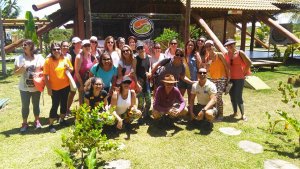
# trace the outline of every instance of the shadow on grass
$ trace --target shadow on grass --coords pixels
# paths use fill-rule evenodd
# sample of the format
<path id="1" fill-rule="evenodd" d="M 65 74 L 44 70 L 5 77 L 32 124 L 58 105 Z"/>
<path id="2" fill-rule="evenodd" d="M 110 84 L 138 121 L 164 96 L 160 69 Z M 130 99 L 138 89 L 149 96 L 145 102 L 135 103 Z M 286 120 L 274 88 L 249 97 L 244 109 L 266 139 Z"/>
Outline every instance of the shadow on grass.
<path id="1" fill-rule="evenodd" d="M 20 131 L 20 127 L 11 129 L 6 131 L 2 131 L 0 134 L 2 134 L 6 137 L 11 137 L 9 136 L 17 134 L 24 135 L 31 135 L 45 133 L 49 132 L 48 123 L 48 118 L 43 118 L 45 117 L 41 118 L 40 117 L 40 121 L 43 126 L 39 129 L 35 129 L 34 122 L 29 122 L 28 124 L 29 126 L 26 132 L 21 133 Z M 58 124 L 54 124 L 54 126 L 57 131 L 66 127 L 71 126 L 74 122 L 74 118 L 70 118 L 66 120 L 68 124 L 68 126 L 63 126 Z"/>
<path id="2" fill-rule="evenodd" d="M 199 132 L 195 132 L 195 134 L 205 135 L 209 135 L 213 130 L 213 128 L 214 124 L 206 121 L 204 120 L 198 121 L 194 120 L 189 122 L 188 122 L 186 126 L 186 130 L 187 130 L 191 131 L 196 129 L 200 131 Z"/>
<path id="3" fill-rule="evenodd" d="M 230 116 L 224 116 L 222 121 L 224 122 L 231 123 L 235 123 L 243 119 L 238 119 L 234 117 L 233 118 L 230 114 Z"/>
<path id="4" fill-rule="evenodd" d="M 108 139 L 114 139 L 119 137 L 121 133 L 125 132 L 127 137 L 126 136 L 125 140 L 130 140 L 131 135 L 133 134 L 137 134 L 137 131 L 136 131 L 139 127 L 139 125 L 137 123 L 133 123 L 129 125 L 128 124 L 125 128 L 125 124 L 121 130 L 119 129 L 117 129 L 116 125 L 110 126 L 107 125 L 103 126 L 103 131 L 102 133 L 106 135 Z"/>
<path id="5" fill-rule="evenodd" d="M 274 152 L 281 156 L 288 157 L 294 159 L 298 159 L 300 157 L 299 150 L 296 145 L 290 143 L 288 144 L 282 145 L 283 144 L 279 144 L 281 145 L 277 144 L 267 141 L 264 143 L 269 147 L 271 148 L 269 149 L 265 148 L 264 151 L 267 151 Z M 295 149 L 295 151 L 293 152 L 289 152 L 284 150 L 288 148 L 286 147 L 291 147 Z"/>
<path id="6" fill-rule="evenodd" d="M 149 125 L 147 132 L 150 136 L 155 137 L 169 137 L 173 136 L 183 129 L 179 127 L 174 124 L 174 121 L 170 122 L 166 122 L 165 120 L 161 119 L 159 120 L 153 120 Z"/>

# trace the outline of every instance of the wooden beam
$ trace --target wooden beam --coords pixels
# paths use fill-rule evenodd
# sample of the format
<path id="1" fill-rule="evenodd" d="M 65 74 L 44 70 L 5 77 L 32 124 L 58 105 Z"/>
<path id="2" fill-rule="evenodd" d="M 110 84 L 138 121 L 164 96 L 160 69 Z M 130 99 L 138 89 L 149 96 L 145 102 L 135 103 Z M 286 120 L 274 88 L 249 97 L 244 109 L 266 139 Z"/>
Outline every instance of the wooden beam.
<path id="1" fill-rule="evenodd" d="M 84 5 L 85 21 L 85 27 L 86 25 L 85 30 L 86 28 L 85 33 L 85 37 L 87 38 L 91 37 L 92 31 L 92 26 L 91 13 L 90 0 L 84 0 Z"/>
<path id="2" fill-rule="evenodd" d="M 59 3 L 60 0 L 48 0 L 44 2 L 36 5 L 37 4 L 33 4 L 32 7 L 35 11 L 37 11 L 53 5 Z"/>
<path id="3" fill-rule="evenodd" d="M 83 1 L 81 0 L 75 0 L 75 12 L 74 27 L 75 25 L 74 30 L 74 35 L 80 37 L 78 38 L 84 39 L 85 35 L 84 20 L 84 16 Z"/>
<path id="4" fill-rule="evenodd" d="M 240 50 L 246 51 L 245 50 L 246 36 L 247 28 L 247 24 L 246 20 L 243 20 L 242 23 L 241 37 L 241 41 Z"/>
<path id="5" fill-rule="evenodd" d="M 250 51 L 253 51 L 254 47 L 254 43 L 255 33 L 256 24 L 255 26 L 256 22 L 256 19 L 254 14 L 252 20 L 251 34 L 250 49 Z"/>
<path id="6" fill-rule="evenodd" d="M 223 44 L 224 44 L 226 40 L 227 30 L 227 13 L 224 17 L 224 21 L 223 30 Z"/>
<path id="7" fill-rule="evenodd" d="M 286 29 L 275 21 L 270 18 L 263 16 L 258 16 L 259 21 L 260 20 L 269 26 L 274 28 L 275 29 L 280 33 L 288 38 L 293 42 L 296 43 L 300 43 L 300 39 L 298 38 L 293 34 Z"/>
<path id="8" fill-rule="evenodd" d="M 5 39 L 3 29 L 4 31 L 3 27 L 3 23 L 2 19 L 0 19 L 0 31 L 1 47 L 1 51 L 2 67 L 2 75 L 5 77 L 7 74 L 6 66 L 5 51 L 4 46 L 5 46 L 4 42 L 5 44 L 4 39 Z M 3 17 L 1 16 L 2 14 L 1 7 L 0 9 L 0 18 L 1 18 Z"/>
<path id="9" fill-rule="evenodd" d="M 220 41 L 214 33 L 209 27 L 206 23 L 198 14 L 194 13 L 192 13 L 193 18 L 195 18 L 205 30 L 212 40 L 214 41 L 216 48 L 224 54 L 226 54 L 228 51 L 227 50 Z"/>
<path id="10" fill-rule="evenodd" d="M 269 49 L 269 46 L 265 44 L 265 43 L 258 39 L 259 38 L 254 37 L 254 40 L 265 48 L 268 49 Z M 239 25 L 232 23 L 234 25 L 239 29 L 241 30 L 242 29 Z M 252 35 L 248 32 L 245 33 L 249 36 L 250 36 Z"/>
<path id="11" fill-rule="evenodd" d="M 190 32 L 189 27 L 190 23 L 191 7 L 191 0 L 186 0 L 186 4 L 185 17 L 185 28 L 184 26 L 185 32 L 184 34 L 185 38 L 185 44 L 190 38 Z"/>

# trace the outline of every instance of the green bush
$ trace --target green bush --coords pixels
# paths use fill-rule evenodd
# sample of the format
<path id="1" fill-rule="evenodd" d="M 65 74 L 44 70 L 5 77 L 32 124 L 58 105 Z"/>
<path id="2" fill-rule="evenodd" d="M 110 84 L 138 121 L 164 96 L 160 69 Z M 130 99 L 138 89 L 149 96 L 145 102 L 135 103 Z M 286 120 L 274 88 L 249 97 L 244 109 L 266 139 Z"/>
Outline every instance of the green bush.
<path id="1" fill-rule="evenodd" d="M 112 117 L 113 107 L 105 112 L 99 113 L 103 106 L 103 103 L 102 103 L 94 109 L 92 109 L 84 103 L 79 109 L 73 111 L 75 118 L 75 125 L 69 131 L 67 135 L 63 134 L 62 137 L 62 147 L 66 147 L 66 150 L 54 150 L 61 158 L 64 163 L 70 168 L 86 167 L 87 168 L 95 168 L 97 163 L 97 154 L 101 154 L 101 151 L 105 151 L 112 150 L 117 148 L 117 143 L 112 141 L 108 140 L 106 136 L 102 134 L 103 125 L 108 123 L 112 124 Z"/>

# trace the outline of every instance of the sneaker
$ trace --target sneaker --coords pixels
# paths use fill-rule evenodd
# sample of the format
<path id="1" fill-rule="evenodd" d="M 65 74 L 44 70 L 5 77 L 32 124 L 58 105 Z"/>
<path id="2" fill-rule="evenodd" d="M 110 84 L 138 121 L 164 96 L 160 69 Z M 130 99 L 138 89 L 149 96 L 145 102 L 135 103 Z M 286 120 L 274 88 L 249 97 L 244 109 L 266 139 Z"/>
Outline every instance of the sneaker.
<path id="1" fill-rule="evenodd" d="M 66 120 L 64 119 L 59 119 L 59 124 L 63 126 L 68 126 L 68 124 Z"/>
<path id="2" fill-rule="evenodd" d="M 39 129 L 43 127 L 42 126 L 39 120 L 38 119 L 35 123 L 35 129 Z"/>
<path id="3" fill-rule="evenodd" d="M 28 124 L 26 123 L 22 123 L 22 128 L 21 126 L 20 132 L 24 132 L 27 131 L 28 127 Z"/>
<path id="4" fill-rule="evenodd" d="M 53 125 L 50 125 L 49 128 L 50 133 L 56 133 L 56 130 Z"/>

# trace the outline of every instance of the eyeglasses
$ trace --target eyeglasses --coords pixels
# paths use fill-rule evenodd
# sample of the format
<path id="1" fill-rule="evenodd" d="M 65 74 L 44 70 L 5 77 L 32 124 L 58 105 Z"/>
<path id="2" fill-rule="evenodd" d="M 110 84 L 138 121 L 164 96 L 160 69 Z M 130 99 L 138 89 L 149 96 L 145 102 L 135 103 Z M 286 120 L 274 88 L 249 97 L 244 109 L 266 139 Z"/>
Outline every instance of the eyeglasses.
<path id="1" fill-rule="evenodd" d="M 96 44 L 98 42 L 96 41 L 91 41 L 90 39 L 90 43 L 92 43 Z"/>
<path id="2" fill-rule="evenodd" d="M 198 72 L 198 74 L 202 75 L 206 75 L 208 73 L 206 72 Z"/>
<path id="3" fill-rule="evenodd" d="M 83 47 L 90 47 L 90 44 L 86 44 L 88 45 L 83 45 Z"/>
<path id="4" fill-rule="evenodd" d="M 51 50 L 56 51 L 60 51 L 62 49 L 58 48 L 54 48 Z"/>
<path id="5" fill-rule="evenodd" d="M 176 54 L 175 56 L 179 57 L 183 57 L 185 55 L 181 54 Z"/>
<path id="6" fill-rule="evenodd" d="M 143 50 L 143 46 L 140 46 L 135 49 L 139 50 Z"/>
<path id="7" fill-rule="evenodd" d="M 98 86 L 102 86 L 102 84 L 100 83 L 96 83 L 93 85 Z"/>
<path id="8" fill-rule="evenodd" d="M 107 44 L 114 44 L 114 42 L 110 41 L 108 41 Z"/>
<path id="9" fill-rule="evenodd" d="M 170 43 L 170 45 L 177 45 L 177 43 Z"/>
<path id="10" fill-rule="evenodd" d="M 130 50 L 126 49 L 128 50 L 124 50 L 121 52 L 125 53 L 130 52 Z"/>
<path id="11" fill-rule="evenodd" d="M 112 59 L 108 58 L 104 58 L 101 60 L 106 61 L 110 61 Z"/>

